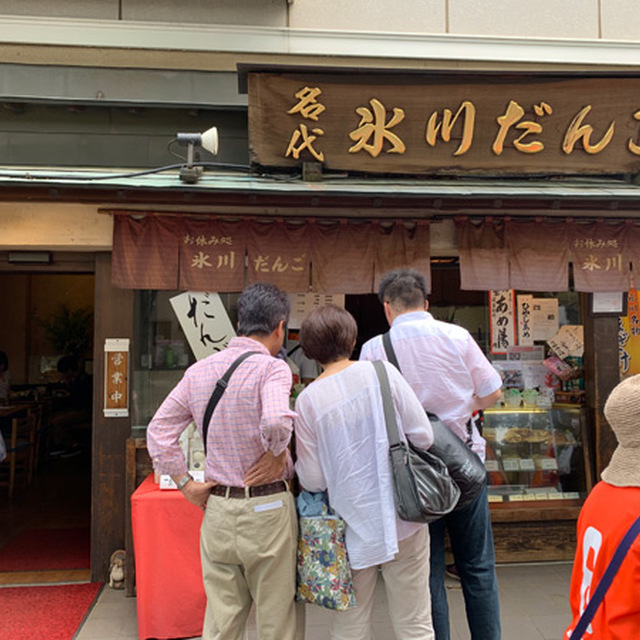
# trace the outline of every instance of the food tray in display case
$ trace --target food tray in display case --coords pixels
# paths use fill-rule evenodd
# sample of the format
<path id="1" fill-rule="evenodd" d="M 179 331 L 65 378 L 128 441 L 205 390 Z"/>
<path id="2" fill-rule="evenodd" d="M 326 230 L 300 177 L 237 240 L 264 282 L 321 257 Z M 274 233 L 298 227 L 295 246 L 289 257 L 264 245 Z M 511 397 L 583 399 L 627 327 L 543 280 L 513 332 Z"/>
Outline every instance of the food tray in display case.
<path id="1" fill-rule="evenodd" d="M 489 499 L 490 503 L 518 503 L 540 501 L 573 501 L 585 498 L 588 488 L 586 468 L 584 409 L 574 405 L 554 405 L 549 408 L 531 407 L 496 407 L 488 409 L 484 412 L 483 436 L 487 442 L 486 468 L 488 473 Z"/>

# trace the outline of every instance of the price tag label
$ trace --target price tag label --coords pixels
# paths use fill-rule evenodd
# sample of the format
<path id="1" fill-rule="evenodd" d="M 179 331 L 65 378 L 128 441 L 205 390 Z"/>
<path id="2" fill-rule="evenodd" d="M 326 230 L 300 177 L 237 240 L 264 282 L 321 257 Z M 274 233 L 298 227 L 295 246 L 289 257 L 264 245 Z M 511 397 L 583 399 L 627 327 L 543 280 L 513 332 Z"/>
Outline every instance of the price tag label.
<path id="1" fill-rule="evenodd" d="M 562 493 L 558 492 L 549 492 L 548 496 L 550 500 L 560 500 L 564 499 L 564 497 Z"/>
<path id="2" fill-rule="evenodd" d="M 503 458 L 503 467 L 505 471 L 520 471 L 520 460 L 516 458 Z"/>
<path id="3" fill-rule="evenodd" d="M 536 500 L 548 500 L 549 498 L 549 494 L 546 492 L 539 492 L 541 493 L 536 493 L 535 496 Z"/>
<path id="4" fill-rule="evenodd" d="M 536 498 L 536 494 L 525 494 L 522 496 L 522 500 L 525 501 L 534 501 L 538 498 Z"/>
<path id="5" fill-rule="evenodd" d="M 541 468 L 544 470 L 557 470 L 558 466 L 557 464 L 557 460 L 554 458 L 542 458 L 541 461 Z"/>
<path id="6" fill-rule="evenodd" d="M 517 501 L 523 501 L 524 497 L 523 495 L 519 494 L 513 494 L 515 495 L 511 495 L 507 496 L 508 501 L 512 502 Z"/>
<path id="7" fill-rule="evenodd" d="M 497 460 L 485 460 L 485 467 L 487 471 L 494 472 L 499 470 L 499 464 Z"/>
<path id="8" fill-rule="evenodd" d="M 520 459 L 520 469 L 524 471 L 534 471 L 535 467 L 534 460 L 530 458 L 523 458 L 525 459 Z"/>
<path id="9" fill-rule="evenodd" d="M 565 492 L 562 494 L 564 499 L 579 499 L 580 497 L 579 493 L 577 492 Z"/>
<path id="10" fill-rule="evenodd" d="M 503 497 L 499 495 L 488 495 L 488 502 L 491 503 L 499 503 L 503 502 Z"/>

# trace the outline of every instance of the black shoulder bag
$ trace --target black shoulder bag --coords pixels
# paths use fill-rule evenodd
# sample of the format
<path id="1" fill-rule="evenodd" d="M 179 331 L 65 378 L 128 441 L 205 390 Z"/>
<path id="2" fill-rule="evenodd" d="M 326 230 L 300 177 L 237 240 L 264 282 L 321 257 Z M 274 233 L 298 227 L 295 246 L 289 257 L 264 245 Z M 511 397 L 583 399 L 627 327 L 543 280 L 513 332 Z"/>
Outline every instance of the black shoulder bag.
<path id="1" fill-rule="evenodd" d="M 461 494 L 455 510 L 468 506 L 478 495 L 486 482 L 486 470 L 480 458 L 433 413 L 427 412 L 434 434 L 434 443 L 428 450 L 444 462 L 451 477 L 460 489 Z M 390 337 L 390 333 L 386 332 L 382 337 L 384 348 L 389 362 L 401 371 Z"/>
<path id="2" fill-rule="evenodd" d="M 389 444 L 389 456 L 391 465 L 396 511 L 400 519 L 411 522 L 430 523 L 451 512 L 455 507 L 460 496 L 460 490 L 450 476 L 446 466 L 443 461 L 429 451 L 415 446 L 409 441 L 405 442 L 400 439 L 391 390 L 385 365 L 382 361 L 374 361 L 373 365 L 379 380 Z"/>
<path id="3" fill-rule="evenodd" d="M 210 420 L 217 405 L 225 391 L 232 374 L 241 363 L 250 356 L 261 352 L 251 351 L 242 354 L 232 363 L 220 379 L 216 383 L 214 390 L 211 396 L 205 411 L 202 428 L 202 438 L 206 456 L 207 437 Z"/>

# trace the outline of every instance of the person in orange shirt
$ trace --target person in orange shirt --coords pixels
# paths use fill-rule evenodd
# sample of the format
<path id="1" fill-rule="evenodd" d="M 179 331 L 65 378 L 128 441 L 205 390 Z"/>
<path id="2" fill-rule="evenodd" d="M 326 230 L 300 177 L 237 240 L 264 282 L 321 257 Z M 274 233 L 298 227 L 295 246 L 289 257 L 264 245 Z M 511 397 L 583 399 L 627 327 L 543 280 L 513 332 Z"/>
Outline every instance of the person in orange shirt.
<path id="1" fill-rule="evenodd" d="M 577 534 L 577 547 L 570 588 L 570 602 L 573 618 L 562 639 L 569 640 L 580 617 L 585 609 L 623 536 L 640 514 L 640 374 L 624 380 L 613 389 L 604 407 L 605 417 L 617 437 L 618 445 L 607 468 L 602 473 L 602 481 L 596 485 L 583 505 L 578 521 Z M 592 621 L 583 636 L 584 640 L 630 640 L 640 638 L 640 536 L 631 546 Z"/>

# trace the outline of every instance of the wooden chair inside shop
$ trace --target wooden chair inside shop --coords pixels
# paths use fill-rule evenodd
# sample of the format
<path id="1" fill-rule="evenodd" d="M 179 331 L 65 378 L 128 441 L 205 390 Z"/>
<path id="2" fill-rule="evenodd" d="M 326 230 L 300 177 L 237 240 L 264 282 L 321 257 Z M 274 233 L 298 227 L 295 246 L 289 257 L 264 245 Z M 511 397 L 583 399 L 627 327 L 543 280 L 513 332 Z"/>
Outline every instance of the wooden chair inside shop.
<path id="1" fill-rule="evenodd" d="M 34 452 L 32 470 L 32 475 L 40 468 L 42 463 L 48 461 L 48 453 L 50 437 L 51 407 L 49 402 L 44 404 L 40 404 L 31 410 L 35 417 L 35 435 Z"/>
<path id="2" fill-rule="evenodd" d="M 17 481 L 22 480 L 26 486 L 30 486 L 32 480 L 35 460 L 35 445 L 37 421 L 36 411 L 30 410 L 12 418 L 10 430 L 5 441 L 7 457 L 0 465 L 0 486 L 8 487 L 9 498 L 13 497 Z"/>

